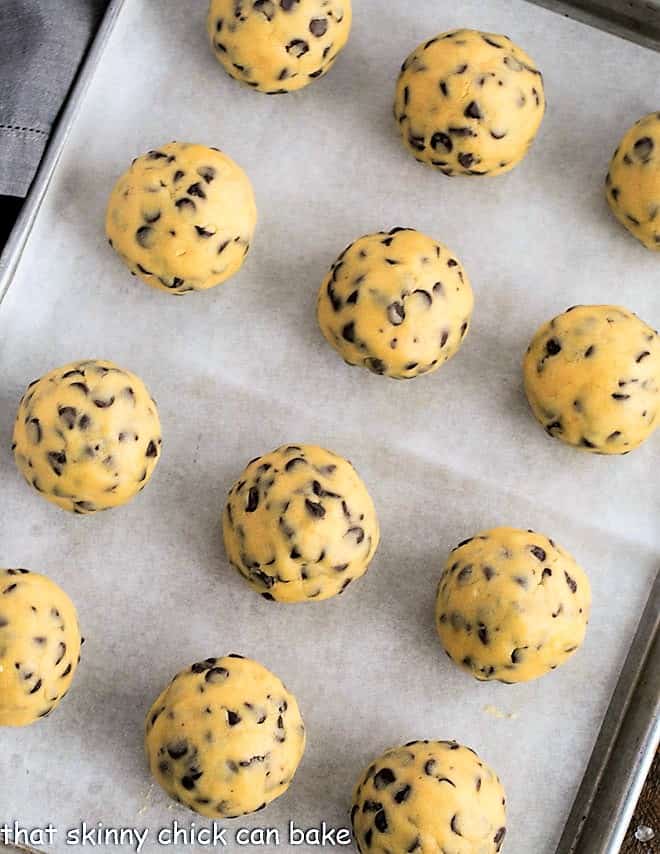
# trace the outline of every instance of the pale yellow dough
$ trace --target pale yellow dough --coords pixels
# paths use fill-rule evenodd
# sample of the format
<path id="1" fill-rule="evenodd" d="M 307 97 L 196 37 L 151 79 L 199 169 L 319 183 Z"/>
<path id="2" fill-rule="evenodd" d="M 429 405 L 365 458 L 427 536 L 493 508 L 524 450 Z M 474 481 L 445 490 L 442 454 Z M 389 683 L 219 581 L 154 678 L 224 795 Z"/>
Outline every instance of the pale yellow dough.
<path id="1" fill-rule="evenodd" d="M 134 275 L 153 287 L 175 295 L 211 288 L 227 280 L 240 269 L 250 248 L 257 220 L 256 206 L 252 186 L 245 172 L 229 157 L 217 149 L 195 144 L 172 142 L 135 159 L 127 172 L 118 179 L 109 199 L 106 216 L 106 234 L 110 243 Z"/>
<path id="2" fill-rule="evenodd" d="M 326 599 L 343 592 L 351 582 L 365 573 L 379 543 L 379 524 L 371 497 L 351 463 L 330 451 L 312 445 L 287 445 L 252 461 L 231 488 L 222 519 L 225 548 L 230 561 L 256 591 L 266 598 L 283 602 L 298 602 Z"/>
<path id="3" fill-rule="evenodd" d="M 524 376 L 526 392 L 533 413 L 550 435 L 578 448 L 600 454 L 625 454 L 642 444 L 660 424 L 660 337 L 653 329 L 625 308 L 607 305 L 575 306 L 541 327 L 533 338 L 524 360 Z"/>
<path id="4" fill-rule="evenodd" d="M 148 483 L 161 453 L 161 428 L 156 404 L 140 378 L 108 361 L 86 360 L 69 364 L 54 370 L 29 385 L 20 403 L 14 427 L 13 446 L 16 464 L 28 483 L 48 500 L 69 511 L 82 514 L 108 509 L 128 502 Z"/>
<path id="5" fill-rule="evenodd" d="M 281 94 L 301 89 L 327 72 L 348 40 L 352 19 L 351 0 L 211 0 L 207 22 L 207 29 L 214 55 L 230 76 L 251 87 L 267 94 Z"/>
<path id="6" fill-rule="evenodd" d="M 613 156 L 606 179 L 606 194 L 611 210 L 620 222 L 648 249 L 660 252 L 660 110 L 641 118 L 625 134 Z"/>
<path id="7" fill-rule="evenodd" d="M 220 658 L 208 658 L 179 673 L 155 701 L 146 718 L 146 752 L 152 775 L 170 797 L 204 816 L 220 820 L 248 814 L 264 807 L 287 790 L 304 752 L 305 730 L 296 699 L 276 676 L 257 662 L 233 654 Z"/>
<path id="8" fill-rule="evenodd" d="M 537 133 L 545 112 L 545 99 L 542 75 L 529 55 L 505 36 L 465 29 L 442 34 L 418 46 L 404 63 L 396 88 L 395 115 L 405 145 L 417 160 L 435 167 L 447 175 L 498 175 L 509 171 L 524 158 Z"/>
<path id="9" fill-rule="evenodd" d="M 81 639 L 75 607 L 64 591 L 48 577 L 22 569 L 0 569 L 0 726 L 25 726 L 45 717 L 59 704 L 70 688 L 79 660 Z"/>
<path id="10" fill-rule="evenodd" d="M 388 751 L 371 764 L 362 776 L 354 792 L 351 818 L 358 851 L 364 854 L 495 854 L 502 850 L 506 833 L 506 800 L 503 787 L 495 772 L 469 748 L 452 741 L 415 741 Z"/>
<path id="11" fill-rule="evenodd" d="M 571 555 L 549 538 L 535 532 L 503 527 L 483 532 L 460 544 L 449 556 L 439 583 L 436 601 L 436 624 L 440 639 L 449 657 L 479 680 L 496 680 L 507 683 L 524 682 L 538 678 L 562 664 L 580 647 L 584 639 L 590 612 L 591 595 L 588 577 Z"/>
<path id="12" fill-rule="evenodd" d="M 318 322 L 325 338 L 349 364 L 364 367 L 375 373 L 406 380 L 436 370 L 458 351 L 469 328 L 474 302 L 469 279 L 461 264 L 446 246 L 415 230 L 396 228 L 389 232 L 381 232 L 360 238 L 344 250 L 332 266 L 320 288 L 317 304 Z"/>

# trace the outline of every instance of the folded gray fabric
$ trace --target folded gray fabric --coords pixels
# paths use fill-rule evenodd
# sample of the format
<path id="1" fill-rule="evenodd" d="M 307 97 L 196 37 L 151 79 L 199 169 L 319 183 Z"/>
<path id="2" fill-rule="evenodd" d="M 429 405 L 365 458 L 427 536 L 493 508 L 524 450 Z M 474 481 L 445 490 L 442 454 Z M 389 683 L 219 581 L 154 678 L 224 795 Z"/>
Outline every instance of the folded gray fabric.
<path id="1" fill-rule="evenodd" d="M 22 196 L 26 194 L 43 152 L 53 125 L 70 87 L 80 62 L 109 0 L 0 0 L 0 194 Z"/>

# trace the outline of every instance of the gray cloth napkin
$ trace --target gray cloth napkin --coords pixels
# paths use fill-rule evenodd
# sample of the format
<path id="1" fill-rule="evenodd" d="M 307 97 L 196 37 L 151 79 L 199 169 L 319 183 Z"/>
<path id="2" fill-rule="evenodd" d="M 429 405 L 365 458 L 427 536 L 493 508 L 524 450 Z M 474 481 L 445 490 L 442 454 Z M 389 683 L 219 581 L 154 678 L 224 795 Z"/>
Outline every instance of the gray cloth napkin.
<path id="1" fill-rule="evenodd" d="M 0 0 L 0 195 L 25 196 L 42 155 L 54 123 L 72 82 L 80 62 L 109 0 Z"/>

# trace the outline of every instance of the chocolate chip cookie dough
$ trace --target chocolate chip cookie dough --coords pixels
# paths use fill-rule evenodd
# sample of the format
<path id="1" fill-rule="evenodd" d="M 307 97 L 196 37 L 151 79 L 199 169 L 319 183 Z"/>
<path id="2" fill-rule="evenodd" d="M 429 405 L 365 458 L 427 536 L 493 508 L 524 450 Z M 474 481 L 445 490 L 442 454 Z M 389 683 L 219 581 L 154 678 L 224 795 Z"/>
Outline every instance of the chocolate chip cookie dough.
<path id="1" fill-rule="evenodd" d="M 351 819 L 357 848 L 363 854 L 432 854 L 439 852 L 454 852 L 458 854 L 496 854 L 502 850 L 506 832 L 505 792 L 497 775 L 474 751 L 453 741 L 413 741 L 403 746 L 389 750 L 368 767 L 354 791 Z"/>
<path id="2" fill-rule="evenodd" d="M 160 455 L 162 439 L 157 406 L 140 378 L 108 361 L 84 360 L 57 368 L 29 385 L 20 403 L 14 427 L 13 450 L 17 466 L 29 484 L 48 500 L 69 511 L 82 514 L 108 509 L 129 502 L 149 481 Z"/>
<path id="3" fill-rule="evenodd" d="M 590 611 L 591 593 L 587 576 L 571 555 L 549 538 L 534 532 L 502 527 L 483 532 L 459 544 L 449 556 L 438 586 L 436 602 L 436 624 L 440 639 L 449 657 L 479 680 L 495 680 L 509 684 L 537 679 L 565 662 L 581 645 L 584 639 Z"/>
<path id="4" fill-rule="evenodd" d="M 249 463 L 239 480 L 232 485 L 222 519 L 225 548 L 230 562 L 264 598 L 284 602 L 298 602 L 327 599 L 343 592 L 350 583 L 365 573 L 379 543 L 379 525 L 374 506 L 367 489 L 350 462 L 327 450 L 312 445 L 286 445 Z"/>
<path id="5" fill-rule="evenodd" d="M 544 115 L 545 100 L 542 74 L 529 56 L 506 36 L 465 29 L 442 34 L 420 45 L 404 62 L 396 89 L 395 115 L 405 145 L 417 160 L 435 167 L 447 175 L 498 175 L 509 171 L 523 159 L 535 137 Z"/>
<path id="6" fill-rule="evenodd" d="M 337 56 L 348 40 L 352 18 L 351 0 L 211 0 L 207 23 L 208 33 L 215 56 L 230 76 L 255 89 L 270 95 L 281 94 L 300 89 L 322 76 L 332 67 Z"/>
<path id="7" fill-rule="evenodd" d="M 296 699 L 276 676 L 257 662 L 233 654 L 220 658 L 208 658 L 179 673 L 155 701 L 146 718 L 146 751 L 152 775 L 170 797 L 202 815 L 219 820 L 237 817 L 261 809 L 288 789 L 305 749 L 305 730 Z"/>
<path id="8" fill-rule="evenodd" d="M 473 308 L 473 293 L 465 270 L 452 252 L 444 245 L 413 229 L 396 228 L 388 232 L 381 232 L 360 238 L 348 247 L 336 260 L 322 284 L 317 301 L 318 322 L 325 338 L 340 354 L 348 364 L 364 367 L 375 373 L 405 380 L 436 370 L 458 351 L 468 330 Z"/>
<path id="9" fill-rule="evenodd" d="M 606 179 L 606 194 L 611 210 L 620 222 L 648 249 L 660 251 L 660 110 L 641 118 L 624 136 L 614 154 Z"/>
<path id="10" fill-rule="evenodd" d="M 64 591 L 48 577 L 22 569 L 0 569 L 0 726 L 25 726 L 47 716 L 60 702 L 69 690 L 78 664 L 81 640 L 75 607 Z"/>
<path id="11" fill-rule="evenodd" d="M 119 178 L 110 196 L 106 216 L 106 234 L 110 243 L 134 275 L 153 287 L 176 295 L 211 288 L 227 280 L 240 269 L 249 250 L 255 228 L 257 216 L 253 190 L 247 175 L 232 159 L 217 149 L 195 144 L 172 142 L 135 159 L 127 172 Z"/>
<path id="12" fill-rule="evenodd" d="M 524 377 L 527 396 L 534 415 L 550 435 L 578 448 L 600 454 L 625 454 L 642 444 L 660 424 L 660 338 L 654 330 L 625 308 L 607 305 L 575 306 L 541 327 L 533 338 L 524 360 Z"/>

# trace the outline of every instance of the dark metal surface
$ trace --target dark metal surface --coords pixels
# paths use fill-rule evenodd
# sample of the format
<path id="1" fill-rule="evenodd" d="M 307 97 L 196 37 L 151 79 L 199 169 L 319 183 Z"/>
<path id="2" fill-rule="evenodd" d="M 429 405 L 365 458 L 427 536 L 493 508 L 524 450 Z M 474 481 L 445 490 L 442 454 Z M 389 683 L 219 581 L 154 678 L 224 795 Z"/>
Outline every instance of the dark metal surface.
<path id="1" fill-rule="evenodd" d="M 556 854 L 618 854 L 637 799 L 657 748 L 660 735 L 660 644 L 658 638 L 658 624 L 660 616 L 660 576 L 656 582 L 629 653 L 566 828 Z M 104 20 L 84 62 L 19 217 L 0 258 L 0 302 L 10 284 L 21 257 L 23 249 L 91 78 L 98 64 L 117 17 L 125 0 L 111 0 Z M 573 0 L 528 0 L 541 6 L 635 41 L 660 52 L 660 0 Z M 649 79 L 650 86 L 659 82 Z"/>
<path id="2" fill-rule="evenodd" d="M 660 0 L 528 0 L 563 15 L 591 25 L 638 43 L 653 50 L 660 51 Z M 654 82 L 649 79 L 649 86 Z"/>
<path id="3" fill-rule="evenodd" d="M 660 741 L 660 574 L 658 574 L 627 657 L 565 830 L 556 854 L 618 854 L 635 807 Z"/>
<path id="4" fill-rule="evenodd" d="M 89 83 L 100 60 L 112 29 L 125 0 L 111 0 L 101 25 L 90 47 L 78 73 L 66 104 L 63 108 L 25 202 L 3 251 L 0 257 L 0 303 L 10 285 L 21 257 L 26 242 L 80 106 Z"/>

